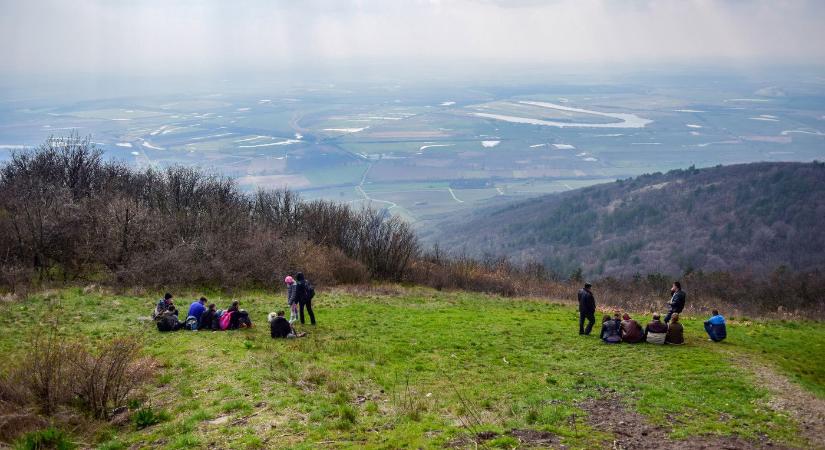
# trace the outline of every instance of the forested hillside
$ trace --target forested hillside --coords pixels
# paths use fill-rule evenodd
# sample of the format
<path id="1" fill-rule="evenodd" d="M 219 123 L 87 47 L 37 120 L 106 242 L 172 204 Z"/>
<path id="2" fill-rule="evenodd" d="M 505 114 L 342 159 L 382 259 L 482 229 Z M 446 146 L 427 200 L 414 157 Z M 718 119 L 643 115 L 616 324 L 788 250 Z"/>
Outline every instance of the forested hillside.
<path id="1" fill-rule="evenodd" d="M 437 238 L 443 247 L 475 256 L 505 254 L 517 260 L 542 262 L 553 271 L 566 276 L 581 267 L 586 275 L 619 277 L 650 273 L 680 274 L 693 271 L 744 271 L 759 275 L 784 267 L 798 272 L 825 269 L 825 163 L 809 163 L 759 163 L 700 169 L 675 170 L 664 174 L 658 173 L 538 198 L 503 207 L 497 207 L 446 224 Z"/>

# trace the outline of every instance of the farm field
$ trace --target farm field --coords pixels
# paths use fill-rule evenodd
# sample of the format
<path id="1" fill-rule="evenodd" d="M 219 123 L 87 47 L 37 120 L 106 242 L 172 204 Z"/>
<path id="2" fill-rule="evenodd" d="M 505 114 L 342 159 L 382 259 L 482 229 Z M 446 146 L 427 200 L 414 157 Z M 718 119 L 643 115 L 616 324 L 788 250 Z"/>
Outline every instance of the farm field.
<path id="1" fill-rule="evenodd" d="M 610 81 L 564 84 L 548 82 L 514 86 L 506 83 L 462 86 L 436 84 L 350 83 L 343 85 L 310 84 L 305 86 L 258 87 L 227 81 L 220 90 L 171 95 L 74 100 L 0 98 L 0 157 L 42 143 L 51 136 L 89 135 L 106 156 L 140 167 L 196 166 L 237 179 L 244 189 L 290 187 L 310 197 L 364 203 L 401 215 L 423 229 L 456 212 L 506 200 L 519 199 L 559 190 L 671 169 L 762 161 L 808 161 L 825 158 L 825 105 L 821 78 L 800 76 L 792 80 L 777 80 L 770 90 L 762 79 L 701 75 L 651 80 L 639 74 Z M 480 184 L 484 189 L 456 196 L 419 187 L 434 184 Z M 377 190 L 397 192 L 388 198 L 369 193 Z"/>
<path id="2" fill-rule="evenodd" d="M 432 85 L 402 89 L 392 84 L 363 84 L 261 87 L 227 84 L 217 92 L 77 101 L 56 99 L 3 100 L 0 96 L 0 160 L 15 151 L 40 144 L 50 136 L 89 135 L 106 156 L 140 167 L 196 166 L 236 179 L 245 190 L 286 187 L 303 192 L 305 196 L 365 204 L 405 217 L 425 233 L 448 215 L 502 201 L 519 199 L 648 173 L 692 166 L 701 167 L 757 161 L 808 161 L 825 158 L 825 106 L 821 78 L 780 79 L 781 88 L 764 90 L 766 81 L 728 76 L 710 81 L 706 75 L 678 79 L 644 80 L 647 89 L 640 89 L 633 75 L 620 81 L 572 85 L 547 83 L 516 87 L 505 83 L 471 87 Z M 452 186 L 453 194 L 421 187 L 435 184 Z M 474 188 L 458 196 L 459 188 Z"/>
<path id="3" fill-rule="evenodd" d="M 118 336 L 136 336 L 160 367 L 155 379 L 143 387 L 133 407 L 163 412 L 161 423 L 138 430 L 129 423 L 101 426 L 92 434 L 71 437 L 89 448 L 419 448 L 532 447 L 575 448 L 664 446 L 674 448 L 750 448 L 770 445 L 792 448 L 821 448 L 825 368 L 821 359 L 810 356 L 825 352 L 822 323 L 729 318 L 729 339 L 719 345 L 706 341 L 699 317 L 686 317 L 686 346 L 604 345 L 594 336 L 578 336 L 576 311 L 566 300 L 518 299 L 390 285 L 320 291 L 315 305 L 318 327 L 302 327 L 310 335 L 296 340 L 271 340 L 264 318 L 268 312 L 285 307 L 281 293 L 247 292 L 230 296 L 212 291 L 204 294 L 221 308 L 237 297 L 257 326 L 240 331 L 158 333 L 147 317 L 158 294 L 117 295 L 94 289 L 71 288 L 32 295 L 23 301 L 1 303 L 0 350 L 5 356 L 22 353 L 31 334 L 52 328 L 62 339 L 100 343 Z M 178 294 L 176 302 L 182 310 L 200 291 Z"/>

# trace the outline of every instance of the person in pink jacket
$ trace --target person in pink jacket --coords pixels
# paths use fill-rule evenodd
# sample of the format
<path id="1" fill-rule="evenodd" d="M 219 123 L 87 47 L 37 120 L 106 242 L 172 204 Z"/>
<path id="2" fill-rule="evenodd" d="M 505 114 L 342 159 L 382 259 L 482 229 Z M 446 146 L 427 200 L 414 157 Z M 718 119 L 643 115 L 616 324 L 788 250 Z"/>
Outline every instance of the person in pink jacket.
<path id="1" fill-rule="evenodd" d="M 290 316 L 289 323 L 291 324 L 295 323 L 298 319 L 299 315 L 298 306 L 298 302 L 295 297 L 296 287 L 295 282 L 292 276 L 286 276 L 284 281 L 287 286 L 287 297 L 288 305 L 290 309 Z"/>

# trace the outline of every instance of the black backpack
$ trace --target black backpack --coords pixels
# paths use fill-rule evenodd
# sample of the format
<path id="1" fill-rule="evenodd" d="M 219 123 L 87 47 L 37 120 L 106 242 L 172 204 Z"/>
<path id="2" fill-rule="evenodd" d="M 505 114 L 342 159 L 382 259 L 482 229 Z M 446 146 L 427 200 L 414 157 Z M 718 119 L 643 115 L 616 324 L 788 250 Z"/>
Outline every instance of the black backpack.
<path id="1" fill-rule="evenodd" d="M 313 286 L 308 283 L 307 282 L 306 293 L 306 301 L 309 301 L 313 299 L 315 295 L 315 291 Z"/>
<path id="2" fill-rule="evenodd" d="M 169 332 L 178 330 L 179 324 L 177 318 L 170 314 L 161 317 L 156 321 L 157 329 L 161 332 Z"/>

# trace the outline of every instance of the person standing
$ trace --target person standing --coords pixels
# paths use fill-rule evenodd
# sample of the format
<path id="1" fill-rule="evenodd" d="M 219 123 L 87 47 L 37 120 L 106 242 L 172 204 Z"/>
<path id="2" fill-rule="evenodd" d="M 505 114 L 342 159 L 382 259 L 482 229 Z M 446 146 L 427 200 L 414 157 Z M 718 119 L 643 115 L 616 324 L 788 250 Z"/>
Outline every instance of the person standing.
<path id="1" fill-rule="evenodd" d="M 295 281 L 292 276 L 287 275 L 284 280 L 284 281 L 287 286 L 287 295 L 288 305 L 290 309 L 290 314 L 289 323 L 294 324 L 298 319 L 298 302 L 296 296 L 296 286 Z"/>
<path id="2" fill-rule="evenodd" d="M 679 281 L 674 281 L 671 290 L 672 296 L 668 304 L 669 309 L 664 319 L 664 323 L 669 323 L 673 314 L 677 313 L 681 314 L 684 308 L 686 300 L 686 294 L 683 290 Z"/>
<path id="3" fill-rule="evenodd" d="M 578 291 L 579 311 L 580 315 L 579 320 L 579 335 L 589 335 L 591 332 L 595 322 L 595 316 L 596 306 L 594 297 L 591 290 L 592 285 L 589 283 L 585 283 L 584 287 Z M 587 319 L 588 323 L 585 329 L 584 325 L 585 319 Z"/>
<path id="4" fill-rule="evenodd" d="M 310 318 L 311 325 L 316 325 L 315 317 L 312 308 L 312 299 L 314 296 L 314 289 L 305 277 L 302 272 L 298 272 L 295 277 L 296 283 L 295 282 L 296 290 L 295 295 L 298 301 L 299 307 L 299 315 L 301 324 L 305 324 L 304 311 L 306 309 Z"/>

